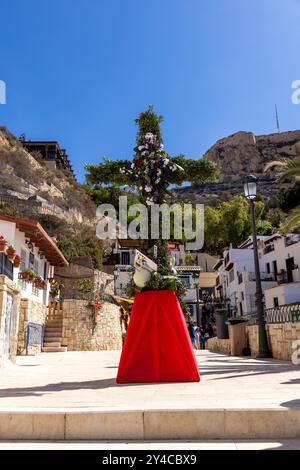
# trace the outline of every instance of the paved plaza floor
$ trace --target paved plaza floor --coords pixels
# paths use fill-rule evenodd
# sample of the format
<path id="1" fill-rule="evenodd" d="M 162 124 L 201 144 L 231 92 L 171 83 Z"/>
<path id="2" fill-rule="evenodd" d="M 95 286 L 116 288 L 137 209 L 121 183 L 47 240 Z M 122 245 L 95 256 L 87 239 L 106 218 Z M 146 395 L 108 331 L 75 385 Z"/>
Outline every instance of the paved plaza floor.
<path id="1" fill-rule="evenodd" d="M 300 367 L 284 361 L 231 357 L 226 355 L 207 351 L 196 351 L 201 378 L 200 383 L 156 384 L 116 384 L 115 379 L 120 355 L 120 351 L 45 353 L 34 356 L 18 357 L 16 365 L 0 369 L 0 411 L 36 409 L 83 409 L 87 411 L 97 409 L 127 410 L 156 409 L 239 409 L 300 408 Z"/>

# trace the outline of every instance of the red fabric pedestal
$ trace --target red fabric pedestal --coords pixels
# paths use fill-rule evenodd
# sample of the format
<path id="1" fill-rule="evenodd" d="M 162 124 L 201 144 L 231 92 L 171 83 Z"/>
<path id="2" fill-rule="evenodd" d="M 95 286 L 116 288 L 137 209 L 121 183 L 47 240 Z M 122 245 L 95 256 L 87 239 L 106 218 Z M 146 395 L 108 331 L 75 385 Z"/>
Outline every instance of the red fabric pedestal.
<path id="1" fill-rule="evenodd" d="M 119 366 L 116 383 L 146 383 L 169 382 L 198 382 L 200 378 L 186 323 L 178 299 L 173 291 L 167 290 L 163 291 L 148 291 L 136 294 Z"/>

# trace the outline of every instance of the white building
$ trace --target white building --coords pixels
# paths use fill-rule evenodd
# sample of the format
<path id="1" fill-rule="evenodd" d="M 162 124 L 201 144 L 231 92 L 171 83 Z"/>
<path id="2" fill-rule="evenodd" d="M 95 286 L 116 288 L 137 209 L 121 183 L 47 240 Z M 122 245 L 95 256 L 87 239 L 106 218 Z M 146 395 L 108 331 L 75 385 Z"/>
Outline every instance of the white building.
<path id="1" fill-rule="evenodd" d="M 186 265 L 187 260 L 184 245 L 177 242 L 169 242 L 169 248 L 170 252 L 175 259 L 175 266 L 178 276 L 186 284 L 187 291 L 184 299 L 188 306 L 194 320 L 197 321 L 197 311 L 198 309 L 198 317 L 201 316 L 201 305 L 203 304 L 202 297 L 204 293 L 214 294 L 216 276 L 212 268 L 216 261 L 216 258 L 205 253 L 192 253 L 193 261 L 193 265 Z M 124 290 L 132 278 L 135 250 L 141 248 L 141 241 L 128 239 L 127 240 L 117 240 L 117 250 L 119 259 L 119 263 L 115 265 L 115 293 L 120 296 L 124 295 Z M 197 303 L 200 307 L 197 309 Z"/>
<path id="2" fill-rule="evenodd" d="M 299 267 L 300 261 L 300 249 L 299 236 L 290 235 L 286 237 L 276 234 L 271 236 L 262 236 L 258 237 L 258 248 L 259 254 L 260 274 L 265 300 L 266 309 L 275 306 L 300 301 Z M 225 300 L 229 301 L 234 313 L 239 315 L 252 314 L 256 312 L 255 301 L 255 296 L 256 288 L 252 238 L 248 238 L 238 249 L 231 248 L 224 251 L 223 256 L 215 265 L 214 269 L 218 271 L 217 284 L 216 289 L 219 297 Z"/>
<path id="3" fill-rule="evenodd" d="M 21 288 L 21 298 L 32 300 L 47 306 L 49 299 L 49 291 L 50 287 L 47 281 L 44 289 L 38 289 L 34 285 L 21 279 L 20 274 L 24 269 L 29 268 L 38 276 L 46 281 L 54 275 L 54 266 L 66 266 L 69 264 L 60 251 L 55 242 L 46 232 L 38 222 L 4 215 L 0 215 L 0 234 L 6 241 L 8 245 L 12 245 L 21 259 L 20 267 L 15 268 L 4 253 L 0 253 L 0 274 L 5 275 Z"/>
<path id="4" fill-rule="evenodd" d="M 274 276 L 276 281 L 276 285 L 268 287 L 265 291 L 265 303 L 266 309 L 292 303 L 300 302 L 300 236 L 297 234 L 290 234 L 286 236 L 275 234 L 267 239 L 259 251 L 260 257 L 260 262 L 264 270 Z"/>

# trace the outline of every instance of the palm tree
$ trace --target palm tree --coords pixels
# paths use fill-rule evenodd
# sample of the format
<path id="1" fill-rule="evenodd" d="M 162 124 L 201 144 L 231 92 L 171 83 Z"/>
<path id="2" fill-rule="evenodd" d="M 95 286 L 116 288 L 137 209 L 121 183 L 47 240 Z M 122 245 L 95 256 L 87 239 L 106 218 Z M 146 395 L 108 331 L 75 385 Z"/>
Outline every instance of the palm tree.
<path id="1" fill-rule="evenodd" d="M 297 158 L 291 159 L 287 159 L 272 161 L 267 164 L 264 170 L 264 172 L 266 172 L 275 167 L 279 167 L 278 172 L 277 181 L 282 182 L 292 177 L 293 177 L 297 180 L 300 180 L 300 156 L 295 157 Z"/>
<path id="2" fill-rule="evenodd" d="M 296 181 L 300 181 L 300 147 L 299 142 L 296 146 L 297 157 L 293 159 L 285 159 L 273 161 L 267 164 L 264 170 L 266 172 L 274 168 L 278 167 L 277 182 L 283 182 L 293 177 Z M 281 228 L 283 232 L 287 232 L 300 227 L 300 205 L 290 211 L 288 215 Z"/>

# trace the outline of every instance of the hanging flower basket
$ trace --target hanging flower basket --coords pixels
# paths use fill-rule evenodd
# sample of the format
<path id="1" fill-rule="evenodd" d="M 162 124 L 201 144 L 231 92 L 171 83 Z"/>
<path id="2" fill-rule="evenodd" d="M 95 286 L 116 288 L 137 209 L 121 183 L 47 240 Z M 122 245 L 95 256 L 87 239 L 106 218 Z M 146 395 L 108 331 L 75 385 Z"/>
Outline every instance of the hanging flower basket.
<path id="1" fill-rule="evenodd" d="M 16 251 L 13 246 L 9 246 L 6 251 L 7 256 L 10 261 L 13 262 L 16 254 Z"/>
<path id="2" fill-rule="evenodd" d="M 16 253 L 13 264 L 15 268 L 19 268 L 21 263 L 21 257 L 17 254 Z"/>
<path id="3" fill-rule="evenodd" d="M 0 235 L 0 253 L 4 253 L 6 249 L 7 243 L 7 242 L 2 235 L 1 237 Z"/>

